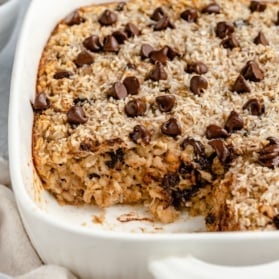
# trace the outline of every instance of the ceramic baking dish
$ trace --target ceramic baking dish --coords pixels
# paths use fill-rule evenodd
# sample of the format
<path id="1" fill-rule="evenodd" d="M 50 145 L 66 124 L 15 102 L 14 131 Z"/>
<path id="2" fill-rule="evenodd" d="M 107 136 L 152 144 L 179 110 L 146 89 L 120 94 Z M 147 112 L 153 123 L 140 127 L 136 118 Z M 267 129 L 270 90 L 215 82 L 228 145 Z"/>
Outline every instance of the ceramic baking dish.
<path id="1" fill-rule="evenodd" d="M 23 222 L 33 244 L 43 261 L 47 263 L 60 265 L 68 268 L 82 278 L 113 279 L 148 279 L 153 278 L 149 269 L 157 275 L 162 266 L 167 266 L 165 259 L 171 257 L 185 257 L 190 255 L 204 261 L 220 265 L 253 265 L 270 262 L 279 258 L 279 232 L 218 233 L 203 233 L 204 226 L 202 218 L 189 218 L 186 214 L 173 224 L 165 226 L 159 223 L 150 222 L 149 217 L 143 208 L 117 206 L 106 210 L 101 210 L 92 206 L 78 208 L 58 205 L 54 199 L 40 187 L 32 161 L 32 154 L 31 149 L 33 113 L 30 102 L 34 99 L 37 69 L 40 57 L 49 35 L 59 20 L 79 6 L 103 2 L 90 0 L 51 0 L 45 1 L 33 0 L 26 17 L 18 44 L 13 73 L 11 90 L 9 124 L 9 146 L 11 177 L 18 206 Z M 196 269 L 190 274 L 197 274 L 186 278 L 213 278 L 198 273 L 206 268 L 200 261 L 195 261 L 192 265 L 189 256 L 185 261 Z M 249 268 L 249 274 L 245 278 L 259 278 L 259 269 L 263 267 Z M 214 267 L 214 273 L 218 272 L 222 278 L 232 278 L 224 274 L 224 268 Z M 160 271 L 156 278 L 164 278 Z M 239 273 L 244 274 L 244 270 L 235 270 Z M 181 278 L 175 275 L 167 278 Z M 164 279 L 169 274 L 166 270 Z M 169 269 L 173 268 L 170 262 Z M 188 270 L 186 263 L 184 268 Z"/>

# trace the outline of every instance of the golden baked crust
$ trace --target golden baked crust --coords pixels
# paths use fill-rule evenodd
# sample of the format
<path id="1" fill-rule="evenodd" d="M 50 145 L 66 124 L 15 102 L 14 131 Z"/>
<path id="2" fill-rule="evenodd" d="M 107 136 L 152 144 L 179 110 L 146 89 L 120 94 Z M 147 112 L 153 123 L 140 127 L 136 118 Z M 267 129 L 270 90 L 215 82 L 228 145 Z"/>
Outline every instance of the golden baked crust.
<path id="1" fill-rule="evenodd" d="M 279 73 L 277 69 L 278 60 L 279 28 L 276 24 L 279 4 L 269 2 L 263 11 L 250 12 L 251 1 L 223 0 L 216 1 L 221 8 L 220 13 L 209 14 L 202 11 L 211 1 L 200 1 L 132 0 L 121 7 L 116 3 L 83 7 L 76 11 L 77 18 L 73 22 L 73 14 L 60 22 L 53 32 L 43 52 L 38 73 L 37 88 L 37 99 L 40 93 L 48 100 L 42 108 L 34 101 L 35 116 L 33 132 L 33 156 L 35 165 L 45 188 L 51 192 L 60 202 L 74 204 L 95 204 L 104 207 L 120 204 L 142 203 L 146 205 L 155 217 L 165 223 L 174 221 L 182 209 L 188 208 L 192 215 L 204 214 L 209 231 L 229 230 L 274 229 L 276 224 L 273 219 L 279 214 L 278 167 L 270 168 L 264 159 L 259 165 L 259 158 L 264 147 L 269 144 L 268 137 L 279 137 L 278 123 L 279 115 L 277 98 Z M 104 49 L 102 45 L 104 38 L 116 31 L 123 31 L 128 23 L 135 24 L 140 33 L 132 37 L 126 29 L 127 40 L 113 52 Z M 152 73 L 159 65 L 141 57 L 142 44 L 149 44 L 157 51 L 167 46 L 165 65 L 161 65 L 163 72 Z M 122 82 L 130 76 L 138 78 L 140 85 L 137 95 L 130 94 L 118 100 L 117 96 L 125 93 L 111 91 L 115 82 Z M 160 30 L 154 30 L 158 20 L 150 19 L 156 7 L 162 7 L 169 20 Z M 91 51 L 84 44 L 84 40 L 92 35 L 99 35 L 101 51 Z M 105 26 L 99 22 L 100 16 L 107 9 L 117 14 L 117 21 Z M 157 97 L 174 95 L 174 104 L 167 112 L 162 109 Z M 181 18 L 181 12 L 194 7 L 199 15 L 195 23 Z M 202 73 L 190 73 L 189 65 L 199 61 L 203 62 L 209 70 Z M 222 140 L 212 141 L 217 137 L 206 132 L 213 123 L 222 129 Z M 260 69 L 257 73 L 245 73 L 242 69 L 252 59 Z M 216 31 L 217 24 L 225 21 L 234 24 L 234 31 Z M 250 99 L 257 99 L 258 116 L 251 112 L 251 105 L 243 108 Z M 136 99 L 136 106 L 141 105 L 142 112 L 135 116 L 130 114 Z M 242 70 L 245 80 L 234 84 Z M 260 30 L 266 38 L 268 46 L 262 37 L 255 40 Z M 134 129 L 138 125 L 145 128 L 145 132 Z M 199 91 L 203 78 L 207 84 Z M 236 117 L 241 118 L 238 122 L 241 127 L 236 127 Z M 80 53 L 85 52 L 85 57 L 79 58 Z M 237 42 L 232 41 L 231 32 Z M 110 49 L 116 47 L 109 42 Z"/>

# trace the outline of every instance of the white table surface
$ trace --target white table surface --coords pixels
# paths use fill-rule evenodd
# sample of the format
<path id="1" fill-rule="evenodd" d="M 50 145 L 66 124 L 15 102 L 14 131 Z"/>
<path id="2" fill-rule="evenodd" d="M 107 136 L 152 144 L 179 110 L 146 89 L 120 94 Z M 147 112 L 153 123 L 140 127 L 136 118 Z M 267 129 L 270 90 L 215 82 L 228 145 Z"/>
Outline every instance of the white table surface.
<path id="1" fill-rule="evenodd" d="M 31 0 L 20 0 L 20 12 L 18 16 L 17 26 L 16 27 L 13 35 L 10 41 L 6 47 L 0 52 L 0 156 L 4 157 L 4 158 L 8 159 L 8 110 L 9 98 L 10 80 L 12 69 L 14 55 L 16 44 L 17 38 L 23 18 L 28 5 Z"/>

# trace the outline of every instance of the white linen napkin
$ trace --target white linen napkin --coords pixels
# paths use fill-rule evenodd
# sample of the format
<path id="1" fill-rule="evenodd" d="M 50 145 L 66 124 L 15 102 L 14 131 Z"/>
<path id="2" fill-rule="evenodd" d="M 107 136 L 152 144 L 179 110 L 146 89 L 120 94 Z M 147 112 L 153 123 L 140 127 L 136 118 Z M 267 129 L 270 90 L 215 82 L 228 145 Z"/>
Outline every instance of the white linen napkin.
<path id="1" fill-rule="evenodd" d="M 78 278 L 64 268 L 51 265 L 43 265 L 39 257 L 31 244 L 22 224 L 18 213 L 14 196 L 10 188 L 8 187 L 10 183 L 9 177 L 8 164 L 4 159 L 0 157 L 0 279 L 9 278 L 1 274 L 3 273 L 12 278 L 23 279 L 48 279 L 52 278 L 57 279 L 76 279 Z"/>

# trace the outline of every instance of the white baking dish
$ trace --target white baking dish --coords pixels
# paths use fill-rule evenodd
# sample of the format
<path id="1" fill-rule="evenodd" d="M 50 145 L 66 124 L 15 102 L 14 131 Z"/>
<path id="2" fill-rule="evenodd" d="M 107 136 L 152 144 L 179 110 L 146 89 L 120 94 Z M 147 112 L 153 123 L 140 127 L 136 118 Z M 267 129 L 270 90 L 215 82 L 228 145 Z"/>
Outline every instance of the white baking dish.
<path id="1" fill-rule="evenodd" d="M 9 145 L 11 177 L 16 198 L 23 222 L 33 244 L 41 257 L 46 263 L 62 265 L 83 278 L 112 279 L 145 279 L 152 278 L 148 270 L 149 265 L 154 273 L 158 267 L 158 260 L 173 256 L 178 257 L 184 257 L 190 254 L 204 261 L 217 264 L 234 265 L 253 265 L 273 261 L 279 259 L 279 232 L 231 233 L 191 233 L 191 231 L 202 229 L 203 223 L 200 218 L 194 219 L 184 216 L 174 224 L 165 226 L 147 221 L 124 222 L 130 212 L 135 218 L 147 216 L 143 209 L 124 207 L 116 207 L 103 211 L 94 207 L 76 208 L 68 206 L 59 206 L 51 196 L 35 185 L 37 180 L 32 161 L 31 140 L 33 114 L 30 103 L 35 94 L 36 77 L 39 60 L 45 44 L 51 32 L 59 20 L 78 6 L 103 2 L 90 0 L 51 0 L 45 1 L 33 0 L 24 23 L 18 45 L 14 67 L 11 90 L 9 125 Z M 102 225 L 92 221 L 92 214 L 100 218 L 106 217 Z M 249 278 L 259 278 L 252 274 Z M 206 278 L 197 276 L 191 278 Z M 252 269 L 257 273 L 257 268 Z"/>

